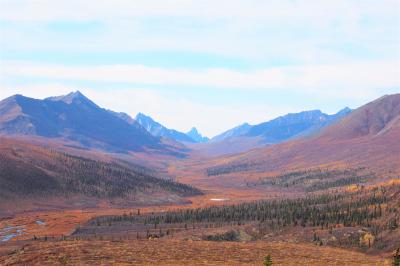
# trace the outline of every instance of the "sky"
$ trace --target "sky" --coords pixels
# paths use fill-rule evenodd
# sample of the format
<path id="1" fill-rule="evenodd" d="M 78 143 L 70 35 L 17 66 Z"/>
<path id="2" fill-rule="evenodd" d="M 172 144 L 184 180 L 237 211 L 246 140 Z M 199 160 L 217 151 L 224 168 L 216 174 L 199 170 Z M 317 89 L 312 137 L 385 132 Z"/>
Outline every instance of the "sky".
<path id="1" fill-rule="evenodd" d="M 139 112 L 145 113 L 164 125 L 184 132 L 195 126 L 205 135 L 210 137 L 243 123 L 257 124 L 287 113 L 318 109 L 332 114 L 346 106 L 356 108 L 383 95 L 400 92 L 400 0 L 221 0 L 84 0 L 0 0 L 0 99 L 19 93 L 38 99 L 78 90 L 102 107 L 134 116 Z"/>

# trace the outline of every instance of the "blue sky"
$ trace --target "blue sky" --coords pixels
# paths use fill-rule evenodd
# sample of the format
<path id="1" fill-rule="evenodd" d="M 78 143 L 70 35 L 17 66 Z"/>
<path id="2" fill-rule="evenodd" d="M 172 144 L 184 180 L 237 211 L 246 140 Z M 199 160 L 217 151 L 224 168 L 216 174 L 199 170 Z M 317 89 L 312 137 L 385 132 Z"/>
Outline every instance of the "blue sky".
<path id="1" fill-rule="evenodd" d="M 168 127 L 186 131 L 195 126 L 208 137 L 244 122 L 258 123 L 286 113 L 312 109 L 333 113 L 346 106 L 354 108 L 385 94 L 400 92 L 400 5 L 398 0 L 325 0 L 267 0 L 195 1 L 185 0 L 141 1 L 115 0 L 111 1 L 0 0 L 0 98 L 18 93 L 37 98 L 63 94 L 78 89 L 102 106 L 117 111 L 123 111 L 133 116 L 138 112 L 147 113 Z"/>

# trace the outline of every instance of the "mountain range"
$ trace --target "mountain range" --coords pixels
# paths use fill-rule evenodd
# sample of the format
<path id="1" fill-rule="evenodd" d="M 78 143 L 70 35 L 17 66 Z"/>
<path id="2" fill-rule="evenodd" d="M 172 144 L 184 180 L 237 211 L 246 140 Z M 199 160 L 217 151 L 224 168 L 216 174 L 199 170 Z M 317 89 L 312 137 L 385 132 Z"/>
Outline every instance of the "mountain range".
<path id="1" fill-rule="evenodd" d="M 238 153 L 254 149 L 286 142 L 291 140 L 312 138 L 321 134 L 326 128 L 337 127 L 339 132 L 346 131 L 350 126 L 339 128 L 343 121 L 347 121 L 348 117 L 353 117 L 353 111 L 347 107 L 332 115 L 326 114 L 318 110 L 305 111 L 297 113 L 292 113 L 255 125 L 245 123 L 210 139 L 201 135 L 195 127 L 186 133 L 167 128 L 143 113 L 139 113 L 134 119 L 127 114 L 108 110 L 100 107 L 81 93 L 77 91 L 63 96 L 50 97 L 42 100 L 35 99 L 19 95 L 15 95 L 0 101 L 0 134 L 10 136 L 24 136 L 58 140 L 89 149 L 98 149 L 108 152 L 143 152 L 154 151 L 160 154 L 167 154 L 180 157 L 191 151 L 206 155 L 217 156 Z M 378 125 L 389 118 L 385 117 L 370 121 L 366 118 L 368 123 L 374 123 Z M 371 130 L 360 127 L 359 132 Z M 396 98 L 397 95 L 387 96 Z"/>
<path id="2" fill-rule="evenodd" d="M 327 115 L 318 110 L 301 112 L 296 114 L 290 114 L 256 125 L 250 125 L 246 123 L 223 133 L 211 139 L 201 135 L 195 127 L 186 133 L 167 128 L 150 117 L 142 113 L 137 114 L 134 119 L 125 113 L 111 111 L 100 107 L 78 91 L 62 96 L 50 97 L 43 100 L 34 99 L 19 95 L 15 95 L 0 102 L 0 134 L 41 137 L 61 140 L 75 143 L 85 148 L 94 148 L 108 151 L 119 152 L 155 150 L 161 153 L 167 153 L 181 156 L 188 151 L 183 144 L 197 151 L 202 151 L 206 150 L 208 154 L 219 155 L 244 151 L 249 149 L 282 142 L 298 137 L 311 135 L 352 111 L 348 107 L 333 115 Z"/>
<path id="3" fill-rule="evenodd" d="M 245 123 L 218 135 L 210 139 L 201 135 L 194 126 L 187 134 L 176 130 L 167 128 L 150 117 L 142 113 L 137 114 L 135 120 L 154 136 L 168 138 L 180 142 L 188 144 L 201 143 L 206 143 L 210 141 L 210 145 L 229 139 L 236 142 L 241 141 L 236 137 L 241 137 L 244 139 L 251 138 L 255 138 L 259 139 L 258 143 L 267 144 L 274 144 L 289 140 L 293 138 L 309 136 L 316 133 L 323 128 L 333 123 L 337 120 L 345 116 L 352 111 L 347 107 L 332 115 L 325 114 L 319 110 L 306 111 L 288 114 L 266 122 L 261 123 L 256 125 L 252 125 Z"/>
<path id="4" fill-rule="evenodd" d="M 241 136 L 246 137 L 261 137 L 265 143 L 273 144 L 288 140 L 297 137 L 311 135 L 326 126 L 345 116 L 351 112 L 350 108 L 346 107 L 335 114 L 331 115 L 326 114 L 318 110 L 305 111 L 297 113 L 291 113 L 253 126 L 245 123 L 212 138 L 212 141 L 222 141 L 228 138 Z"/>
<path id="5" fill-rule="evenodd" d="M 316 134 L 326 127 L 337 122 L 342 118 L 348 115 L 352 110 L 347 107 L 332 115 L 326 114 L 318 110 L 305 111 L 297 113 L 291 113 L 256 125 L 252 125 L 245 123 L 214 137 L 207 143 L 193 147 L 199 153 L 206 156 L 217 156 L 242 152 L 256 148 L 263 147 L 287 141 L 298 138 L 302 138 L 312 136 Z"/>
<path id="6" fill-rule="evenodd" d="M 173 129 L 169 129 L 155 121 L 149 116 L 140 113 L 136 116 L 135 120 L 154 136 L 168 138 L 186 144 L 192 149 L 208 155 L 220 155 L 245 151 L 250 149 L 278 143 L 297 138 L 311 136 L 317 133 L 322 129 L 349 114 L 352 110 L 347 107 L 332 115 L 323 113 L 319 110 L 314 110 L 288 114 L 269 121 L 254 125 L 245 123 L 218 135 L 210 139 L 201 135 L 194 126 L 188 133 L 183 133 Z"/>
<path id="7" fill-rule="evenodd" d="M 251 137 L 255 137 L 259 136 L 263 138 L 264 142 L 271 144 L 279 143 L 296 137 L 312 135 L 321 129 L 331 124 L 350 113 L 351 109 L 347 107 L 332 116 L 324 113 L 319 110 L 305 111 L 298 113 L 293 113 L 282 116 L 267 122 L 256 125 L 252 127 L 246 132 L 245 136 Z"/>
<path id="8" fill-rule="evenodd" d="M 81 146 L 87 148 L 94 148 L 117 152 L 136 151 L 156 150 L 160 152 L 176 152 L 176 148 L 163 142 L 160 138 L 154 136 L 149 133 L 137 122 L 126 114 L 122 113 L 117 113 L 100 107 L 94 103 L 78 91 L 64 96 L 51 97 L 43 100 L 32 99 L 21 95 L 15 95 L 0 102 L 0 134 L 11 135 L 29 136 L 56 139 L 76 143 Z"/>
<path id="9" fill-rule="evenodd" d="M 288 169 L 315 167 L 319 165 L 336 165 L 336 167 L 356 167 L 363 166 L 371 168 L 378 172 L 383 172 L 385 176 L 389 177 L 394 173 L 400 173 L 400 94 L 385 96 L 358 108 L 330 125 L 323 128 L 316 134 L 309 137 L 296 139 L 234 155 L 216 158 L 214 162 L 216 169 L 238 169 L 247 175 L 251 172 L 263 173 Z"/>

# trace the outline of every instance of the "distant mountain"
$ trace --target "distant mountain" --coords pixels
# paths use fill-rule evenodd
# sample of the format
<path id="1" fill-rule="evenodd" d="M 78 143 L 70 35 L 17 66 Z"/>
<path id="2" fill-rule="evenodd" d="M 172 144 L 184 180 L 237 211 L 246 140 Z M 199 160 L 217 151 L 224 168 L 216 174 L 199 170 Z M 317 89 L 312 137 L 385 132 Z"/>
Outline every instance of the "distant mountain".
<path id="1" fill-rule="evenodd" d="M 194 126 L 190 131 L 186 133 L 188 136 L 197 142 L 200 143 L 208 142 L 209 140 L 209 138 L 207 137 L 203 137 Z"/>
<path id="2" fill-rule="evenodd" d="M 267 122 L 256 125 L 250 128 L 244 136 L 249 137 L 261 137 L 265 143 L 272 144 L 279 143 L 293 138 L 311 135 L 317 132 L 328 125 L 329 125 L 350 113 L 352 109 L 346 108 L 333 115 L 329 115 L 324 113 L 319 110 L 305 111 L 298 113 L 291 113 L 277 118 Z"/>
<path id="3" fill-rule="evenodd" d="M 307 138 L 301 138 L 235 155 L 217 159 L 220 169 L 237 169 L 234 167 L 246 165 L 239 171 L 263 173 L 288 169 L 318 167 L 316 166 L 332 164 L 348 168 L 364 166 L 382 172 L 384 176 L 400 174 L 400 94 L 395 94 L 382 97 L 355 110 L 333 123 L 323 128 L 316 134 Z M 303 114 L 313 121 L 318 119 L 318 112 Z M 345 110 L 339 113 L 339 117 L 348 112 Z"/>
<path id="4" fill-rule="evenodd" d="M 203 155 L 212 156 L 218 156 L 228 154 L 240 153 L 249 150 L 283 142 L 290 140 L 314 135 L 321 131 L 323 128 L 336 122 L 347 115 L 353 110 L 347 107 L 335 114 L 329 115 L 324 113 L 319 110 L 305 111 L 298 113 L 293 113 L 253 126 L 246 123 L 225 132 L 215 137 L 209 142 L 192 147 Z"/>
<path id="5" fill-rule="evenodd" d="M 167 152 L 171 151 L 169 146 L 164 144 L 160 139 L 151 135 L 138 123 L 125 114 L 121 113 L 117 113 L 101 108 L 78 91 L 64 96 L 52 97 L 42 100 L 33 99 L 19 95 L 15 95 L 0 102 L 0 134 L 34 136 L 72 141 L 76 142 L 85 147 L 92 148 L 98 148 L 111 151 L 141 151 L 152 149 Z"/>
<path id="6" fill-rule="evenodd" d="M 154 136 L 159 137 L 163 137 L 172 139 L 181 142 L 195 143 L 196 141 L 184 133 L 171 129 L 169 129 L 159 123 L 155 121 L 149 116 L 147 116 L 142 113 L 138 113 L 135 119 L 135 120 L 151 134 Z"/>
<path id="7" fill-rule="evenodd" d="M 242 136 L 248 133 L 252 126 L 247 123 L 243 123 L 245 124 L 240 125 L 225 132 L 212 138 L 211 141 L 214 142 L 221 141 L 225 139 L 240 136 Z"/>
<path id="8" fill-rule="evenodd" d="M 264 143 L 273 144 L 285 141 L 293 138 L 311 135 L 317 132 L 326 126 L 345 116 L 352 111 L 347 107 L 335 114 L 329 115 L 324 113 L 319 110 L 305 111 L 298 113 L 291 113 L 263 123 L 253 126 L 246 123 L 229 130 L 219 135 L 212 138 L 212 142 L 222 141 L 229 138 L 240 137 L 244 137 L 248 138 L 257 137 Z"/>

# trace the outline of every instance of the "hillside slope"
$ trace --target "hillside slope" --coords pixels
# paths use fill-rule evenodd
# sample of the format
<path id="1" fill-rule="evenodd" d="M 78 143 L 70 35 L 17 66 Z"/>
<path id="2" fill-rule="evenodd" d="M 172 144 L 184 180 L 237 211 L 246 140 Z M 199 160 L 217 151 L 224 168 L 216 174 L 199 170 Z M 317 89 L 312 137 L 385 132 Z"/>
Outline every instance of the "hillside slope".
<path id="1" fill-rule="evenodd" d="M 393 95 L 387 95 L 367 104 L 356 110 L 351 115 L 344 117 L 341 122 L 330 127 L 320 136 L 327 139 L 352 139 L 362 137 L 376 137 L 380 135 L 384 135 L 392 130 L 397 131 L 400 124 L 400 94 Z"/>
<path id="2" fill-rule="evenodd" d="M 51 149 L 7 138 L 0 138 L 0 197 L 3 201 L 41 198 L 40 199 L 64 197 L 69 198 L 75 196 L 103 199 L 124 198 L 132 202 L 139 201 L 139 197 L 147 198 L 159 192 L 165 196 L 174 195 L 175 199 L 181 197 L 201 194 L 201 192 L 193 187 L 155 177 L 149 174 L 145 168 L 134 166 L 127 167 L 113 162 L 89 159 L 55 151 Z"/>

